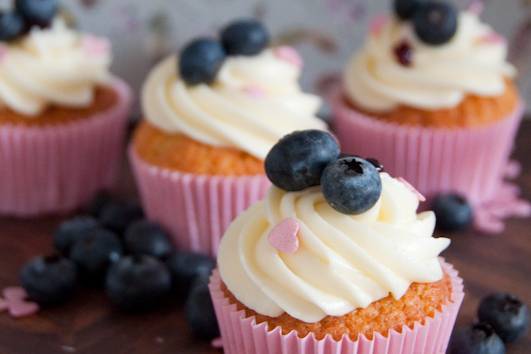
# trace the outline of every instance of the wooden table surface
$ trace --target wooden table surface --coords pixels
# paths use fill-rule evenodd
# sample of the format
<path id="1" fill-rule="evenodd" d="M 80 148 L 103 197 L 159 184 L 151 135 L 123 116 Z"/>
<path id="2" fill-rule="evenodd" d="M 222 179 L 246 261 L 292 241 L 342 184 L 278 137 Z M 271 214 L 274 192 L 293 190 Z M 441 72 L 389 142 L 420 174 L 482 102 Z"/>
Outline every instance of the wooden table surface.
<path id="1" fill-rule="evenodd" d="M 15 320 L 5 314 L 0 314 L 0 354 L 37 354 L 80 353 L 100 354 L 137 353 L 149 354 L 166 353 L 221 353 L 211 348 L 209 344 L 192 339 L 183 318 L 182 306 L 177 303 L 153 313 L 141 315 L 126 315 L 112 310 L 102 291 L 84 290 L 73 301 L 62 307 L 43 311 L 32 317 Z M 531 301 L 531 223 L 529 219 L 516 219 L 510 221 L 504 234 L 497 236 L 485 236 L 473 232 L 452 235 L 452 246 L 443 254 L 458 269 L 465 280 L 466 297 L 457 322 L 464 324 L 473 321 L 479 300 L 492 291 L 506 291 L 517 295 L 529 305 Z M 51 233 L 61 218 L 50 218 L 42 220 L 28 221 L 0 219 L 0 288 L 16 284 L 19 268 L 29 259 L 37 255 L 48 252 L 51 248 Z M 519 135 L 515 157 L 523 163 L 523 175 L 517 180 L 526 198 L 531 200 L 531 121 L 524 123 Z M 531 336 L 528 332 L 526 337 L 508 347 L 507 354 L 529 354 L 531 350 Z M 130 175 L 124 167 L 123 183 L 117 193 L 134 195 L 134 186 Z"/>

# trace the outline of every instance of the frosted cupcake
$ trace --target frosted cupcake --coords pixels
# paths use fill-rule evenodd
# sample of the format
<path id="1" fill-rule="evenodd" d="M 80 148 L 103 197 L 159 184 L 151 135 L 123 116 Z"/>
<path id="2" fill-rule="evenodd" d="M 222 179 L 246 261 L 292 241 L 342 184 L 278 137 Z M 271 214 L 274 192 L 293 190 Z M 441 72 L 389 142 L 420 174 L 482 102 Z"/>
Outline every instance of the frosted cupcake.
<path id="1" fill-rule="evenodd" d="M 124 133 L 130 102 L 130 93 L 126 84 L 111 75 L 108 68 L 111 62 L 110 43 L 105 39 L 79 33 L 68 28 L 60 18 L 56 17 L 57 5 L 55 1 L 28 1 L 16 1 L 16 9 L 1 14 L 0 35 L 0 213 L 25 217 L 51 213 L 67 212 L 77 208 L 91 199 L 96 192 L 110 187 L 114 180 L 119 159 L 123 151 Z"/>
<path id="2" fill-rule="evenodd" d="M 230 227 L 221 242 L 218 258 L 218 269 L 211 278 L 210 289 L 222 336 L 225 353 L 290 354 L 371 353 L 402 354 L 425 353 L 444 353 L 463 297 L 462 281 L 455 270 L 437 256 L 451 243 L 448 239 L 431 237 L 436 223 L 433 212 L 416 213 L 421 195 L 403 180 L 394 178 L 381 170 L 377 163 L 357 157 L 338 157 L 337 146 L 317 144 L 311 149 L 316 133 L 300 132 L 284 138 L 268 157 L 267 172 L 275 186 L 270 189 L 266 198 L 240 215 Z M 303 175 L 301 166 L 307 167 Z"/>
<path id="3" fill-rule="evenodd" d="M 502 209 L 504 216 L 512 214 L 527 214 L 530 208 L 518 200 L 518 193 L 503 182 L 515 135 L 522 116 L 523 105 L 514 82 L 515 70 L 506 60 L 507 42 L 479 19 L 479 9 L 475 6 L 460 13 L 451 5 L 441 2 L 396 1 L 395 5 L 396 16 L 375 19 L 365 46 L 355 54 L 345 69 L 341 86 L 331 96 L 335 118 L 334 123 L 336 132 L 345 150 L 379 158 L 389 171 L 396 175 L 405 177 L 430 199 L 439 193 L 454 192 L 464 195 L 477 209 L 476 218 L 480 226 L 490 228 L 499 221 L 492 218 Z"/>
<path id="4" fill-rule="evenodd" d="M 315 116 L 320 104 L 320 98 L 302 92 L 298 82 L 303 61 L 291 47 L 268 47 L 269 35 L 260 23 L 250 20 L 234 22 L 221 32 L 221 40 L 202 38 L 194 40 L 185 46 L 178 56 L 172 55 L 155 67 L 147 79 L 142 91 L 142 103 L 145 119 L 136 131 L 130 153 L 145 210 L 150 218 L 164 225 L 173 235 L 178 247 L 215 255 L 222 234 L 236 215 L 263 196 L 269 184 L 264 175 L 263 160 L 268 151 L 283 135 L 298 129 L 325 129 L 324 123 Z"/>

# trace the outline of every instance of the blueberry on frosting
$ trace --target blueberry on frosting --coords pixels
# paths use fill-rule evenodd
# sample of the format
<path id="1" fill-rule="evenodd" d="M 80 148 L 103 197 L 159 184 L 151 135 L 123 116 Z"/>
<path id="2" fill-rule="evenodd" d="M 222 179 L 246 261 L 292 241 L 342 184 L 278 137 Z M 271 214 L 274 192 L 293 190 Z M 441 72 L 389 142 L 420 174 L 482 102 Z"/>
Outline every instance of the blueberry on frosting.
<path id="1" fill-rule="evenodd" d="M 194 85 L 202 83 L 209 84 L 213 82 L 225 59 L 226 55 L 224 50 L 220 42 L 216 40 L 207 38 L 199 38 L 191 42 L 185 46 L 181 53 L 179 63 L 179 71 L 182 78 L 188 85 Z"/>
<path id="2" fill-rule="evenodd" d="M 345 214 L 361 214 L 367 211 L 374 206 L 379 199 L 382 192 L 382 184 L 379 172 L 371 162 L 357 157 L 344 157 L 328 165 L 324 171 L 321 178 L 321 187 L 324 197 L 331 206 L 338 211 Z"/>
<path id="3" fill-rule="evenodd" d="M 448 42 L 453 38 L 457 31 L 458 25 L 458 13 L 456 8 L 450 4 L 437 1 L 431 1 L 422 4 L 416 11 L 413 17 L 413 24 L 416 34 L 420 40 L 427 44 L 436 46 L 444 44 Z"/>
<path id="4" fill-rule="evenodd" d="M 43 28 L 49 27 L 51 24 L 58 11 L 58 0 L 16 0 L 15 5 L 16 11 L 25 19 L 26 23 L 30 26 L 37 26 Z"/>
<path id="5" fill-rule="evenodd" d="M 241 55 L 250 56 L 258 54 L 267 47 L 270 39 L 269 33 L 262 23 L 253 19 L 241 19 L 230 24 L 221 31 L 221 40 L 228 55 Z"/>
<path id="6" fill-rule="evenodd" d="M 2 12 L 0 15 L 0 41 L 11 41 L 16 39 L 22 35 L 26 32 L 26 24 L 23 18 L 16 12 Z"/>
<path id="7" fill-rule="evenodd" d="M 396 14 L 400 19 L 405 20 L 409 20 L 415 13 L 419 6 L 422 2 L 421 0 L 395 0 L 394 3 L 394 10 Z"/>

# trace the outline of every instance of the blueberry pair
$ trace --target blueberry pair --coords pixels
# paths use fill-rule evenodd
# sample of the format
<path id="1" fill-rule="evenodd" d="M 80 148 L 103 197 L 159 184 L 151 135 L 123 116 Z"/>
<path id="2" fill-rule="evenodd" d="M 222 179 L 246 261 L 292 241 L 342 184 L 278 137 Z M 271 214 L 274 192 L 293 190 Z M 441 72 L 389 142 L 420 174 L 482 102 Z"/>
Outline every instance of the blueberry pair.
<path id="1" fill-rule="evenodd" d="M 16 0 L 14 10 L 10 11 L 5 11 L 0 13 L 0 41 L 12 41 L 17 39 L 26 33 L 33 26 L 37 26 L 42 28 L 46 28 L 50 25 L 58 10 L 58 0 Z"/>
<path id="2" fill-rule="evenodd" d="M 340 148 L 336 139 L 328 132 L 316 130 L 308 130 L 295 132 L 282 138 L 269 152 L 265 161 L 265 170 L 268 177 L 275 186 L 287 191 L 300 191 L 310 187 L 320 185 L 326 200 L 336 210 L 345 214 L 360 214 L 372 208 L 380 197 L 382 187 L 379 173 L 381 168 L 375 160 L 366 160 L 356 156 L 340 156 Z"/>
<path id="3" fill-rule="evenodd" d="M 395 0 L 394 5 L 396 15 L 401 19 L 405 21 L 409 20 L 412 22 L 416 35 L 425 43 L 431 45 L 441 45 L 447 43 L 453 38 L 457 31 L 458 25 L 458 11 L 455 6 L 449 3 L 445 3 L 441 1 L 413 0 Z"/>
<path id="4" fill-rule="evenodd" d="M 236 21 L 230 24 L 221 31 L 221 41 L 210 38 L 201 38 L 193 40 L 184 47 L 180 54 L 179 67 L 179 71 L 182 78 L 188 85 L 195 85 L 203 83 L 208 84 L 213 82 L 225 60 L 227 55 L 237 55 L 250 56 L 258 54 L 269 44 L 269 33 L 262 23 L 251 19 L 245 19 Z"/>

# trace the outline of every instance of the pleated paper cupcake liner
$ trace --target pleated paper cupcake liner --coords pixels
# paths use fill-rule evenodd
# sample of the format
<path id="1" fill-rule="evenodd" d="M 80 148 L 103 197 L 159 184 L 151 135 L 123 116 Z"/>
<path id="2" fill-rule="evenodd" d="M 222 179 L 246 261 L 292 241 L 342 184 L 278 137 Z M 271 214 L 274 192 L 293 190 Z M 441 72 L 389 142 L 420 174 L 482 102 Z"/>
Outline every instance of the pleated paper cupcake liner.
<path id="1" fill-rule="evenodd" d="M 45 214 L 69 212 L 85 204 L 100 190 L 109 188 L 113 184 L 119 165 L 119 160 L 123 153 L 127 121 L 131 105 L 131 91 L 123 81 L 115 80 L 112 85 L 120 97 L 116 105 L 107 111 L 98 113 L 91 117 L 59 125 L 47 127 L 30 127 L 10 125 L 0 125 L 0 214 L 21 217 L 31 217 Z"/>
<path id="2" fill-rule="evenodd" d="M 433 318 L 429 317 L 423 321 L 415 323 L 412 328 L 405 326 L 399 331 L 392 330 L 385 335 L 376 333 L 371 340 L 362 335 L 355 341 L 346 336 L 338 341 L 329 336 L 318 340 L 312 333 L 301 339 L 295 331 L 283 335 L 280 327 L 270 330 L 265 322 L 258 324 L 254 317 L 246 317 L 244 310 L 238 311 L 236 305 L 229 302 L 222 289 L 222 283 L 217 269 L 213 274 L 209 286 L 220 329 L 225 354 L 397 354 L 445 354 L 459 309 L 464 298 L 463 283 L 457 272 L 450 264 L 442 262 L 444 271 L 451 277 L 452 289 L 451 303 L 447 304 Z"/>
<path id="3" fill-rule="evenodd" d="M 169 170 L 151 165 L 139 158 L 131 145 L 129 155 L 142 201 L 144 209 L 148 218 L 161 224 L 170 232 L 176 245 L 180 249 L 193 251 L 213 256 L 217 254 L 218 246 L 222 236 L 234 218 L 251 205 L 262 199 L 265 195 L 270 183 L 265 175 L 233 177 L 198 175 Z"/>

